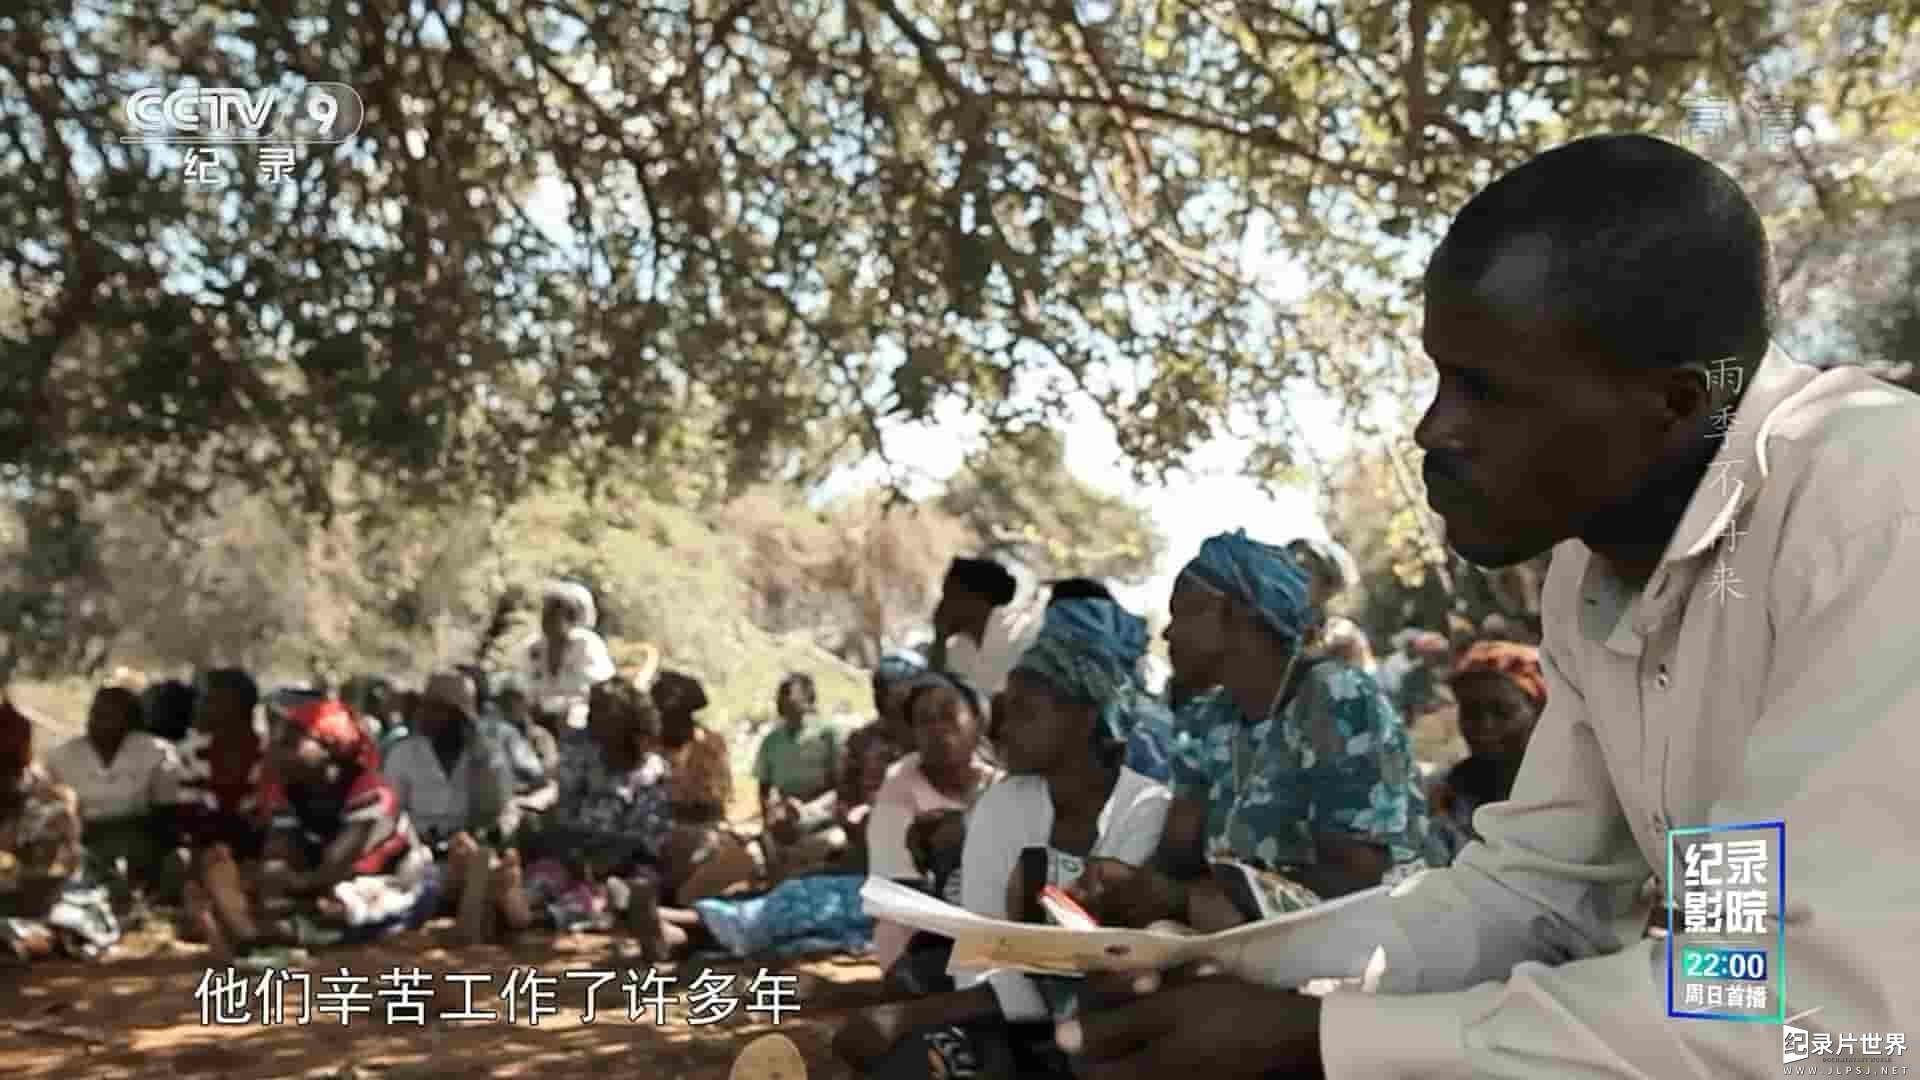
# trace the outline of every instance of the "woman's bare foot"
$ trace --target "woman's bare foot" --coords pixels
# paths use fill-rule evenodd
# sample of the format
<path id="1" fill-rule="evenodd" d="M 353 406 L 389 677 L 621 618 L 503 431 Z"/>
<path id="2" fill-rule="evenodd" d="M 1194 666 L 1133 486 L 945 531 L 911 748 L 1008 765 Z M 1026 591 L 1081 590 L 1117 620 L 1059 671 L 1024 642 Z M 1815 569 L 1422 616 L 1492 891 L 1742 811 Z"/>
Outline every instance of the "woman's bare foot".
<path id="1" fill-rule="evenodd" d="M 211 917 L 210 900 L 203 885 L 198 880 L 188 880 L 183 889 L 183 911 L 178 934 L 181 941 L 203 945 L 206 941 L 204 920 Z"/>
<path id="2" fill-rule="evenodd" d="M 462 883 L 457 912 L 456 937 L 460 943 L 470 945 L 484 943 L 494 936 L 493 920 L 495 908 L 491 878 L 493 855 L 490 850 L 470 843 L 462 855 L 449 857 L 450 863 L 459 867 L 458 872 Z"/>
<path id="3" fill-rule="evenodd" d="M 669 957 L 668 924 L 661 918 L 657 886 L 648 878 L 635 878 L 628 881 L 629 898 L 623 921 L 625 925 L 637 938 L 643 961 L 654 964 Z"/>
<path id="4" fill-rule="evenodd" d="M 28 965 L 52 955 L 55 949 L 56 941 L 52 931 L 42 926 L 20 927 L 16 925 L 15 936 L 7 942 L 9 947 L 8 952 L 15 963 L 22 965 Z"/>
<path id="5" fill-rule="evenodd" d="M 495 900 L 507 927 L 514 931 L 523 931 L 534 923 L 534 915 L 525 893 L 524 870 L 518 850 L 508 850 L 502 854 L 494 874 Z"/>
<path id="6" fill-rule="evenodd" d="M 685 930 L 669 921 L 662 919 L 660 923 L 660 930 L 661 938 L 667 953 L 683 948 L 690 939 L 688 934 Z"/>
<path id="7" fill-rule="evenodd" d="M 219 920 L 211 910 L 202 910 L 191 923 L 199 939 L 207 945 L 209 958 L 218 963 L 229 963 L 236 956 L 231 940 L 221 927 Z"/>
<path id="8" fill-rule="evenodd" d="M 442 890 L 447 904 L 457 906 L 464 891 L 466 866 L 477 845 L 470 833 L 462 832 L 455 836 L 449 844 L 442 871 Z"/>

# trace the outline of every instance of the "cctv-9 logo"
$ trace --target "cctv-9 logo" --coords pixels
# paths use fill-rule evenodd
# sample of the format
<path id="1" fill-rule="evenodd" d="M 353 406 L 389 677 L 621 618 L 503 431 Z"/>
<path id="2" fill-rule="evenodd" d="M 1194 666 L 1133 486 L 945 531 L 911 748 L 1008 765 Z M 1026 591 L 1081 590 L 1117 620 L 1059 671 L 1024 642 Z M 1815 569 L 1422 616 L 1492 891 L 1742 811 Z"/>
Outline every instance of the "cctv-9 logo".
<path id="1" fill-rule="evenodd" d="M 312 143 L 342 143 L 355 136 L 364 122 L 365 110 L 363 101 L 351 87 L 340 83 L 313 83 L 305 88 L 288 118 L 292 141 Z"/>
<path id="2" fill-rule="evenodd" d="M 277 143 L 338 144 L 356 136 L 364 120 L 364 105 L 357 92 L 343 83 L 311 83 L 291 95 L 277 89 L 247 90 L 236 88 L 183 88 L 169 92 L 155 88 L 142 89 L 125 100 L 124 111 L 132 133 L 122 141 L 157 143 Z"/>

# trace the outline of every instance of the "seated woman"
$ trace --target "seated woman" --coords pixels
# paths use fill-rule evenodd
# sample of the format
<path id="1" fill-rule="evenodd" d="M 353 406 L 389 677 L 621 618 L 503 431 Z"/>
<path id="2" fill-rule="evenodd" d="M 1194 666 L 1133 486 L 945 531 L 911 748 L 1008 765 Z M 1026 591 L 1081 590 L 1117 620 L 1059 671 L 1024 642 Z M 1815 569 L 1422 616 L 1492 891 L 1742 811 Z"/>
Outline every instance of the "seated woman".
<path id="1" fill-rule="evenodd" d="M 655 749 L 660 736 L 658 715 L 645 689 L 624 677 L 604 681 L 591 690 L 586 728 L 565 730 L 560 737 L 555 808 L 500 862 L 502 910 L 508 928 L 523 929 L 542 919 L 561 929 L 607 929 L 623 923 L 638 936 L 642 957 L 651 962 L 665 954 L 657 922 L 671 819 L 668 804 L 670 765 Z"/>
<path id="2" fill-rule="evenodd" d="M 91 703 L 85 733 L 55 748 L 43 761 L 50 778 L 75 792 L 85 830 L 86 848 L 100 879 L 123 885 L 153 886 L 161 877 L 165 854 L 173 848 L 173 821 L 180 768 L 175 746 L 144 731 L 140 697 L 130 690 L 111 686 L 98 689 Z"/>
<path id="3" fill-rule="evenodd" d="M 761 741 L 752 770 L 757 780 L 766 839 L 771 839 L 769 863 L 776 877 L 797 876 L 822 870 L 835 862 L 844 854 L 848 836 L 837 823 L 838 773 L 840 762 L 840 736 L 836 727 L 818 713 L 816 685 L 810 675 L 795 672 L 784 677 L 776 691 L 776 711 L 780 721 Z"/>
<path id="4" fill-rule="evenodd" d="M 840 769 L 840 781 L 836 808 L 842 828 L 846 830 L 850 850 L 865 851 L 865 821 L 889 768 L 913 749 L 911 726 L 905 711 L 905 701 L 915 679 L 926 667 L 924 659 L 912 651 L 893 652 L 882 658 L 871 678 L 876 719 L 847 736 Z"/>
<path id="5" fill-rule="evenodd" d="M 555 733 L 534 721 L 532 703 L 522 678 L 512 673 L 508 673 L 501 678 L 495 697 L 495 714 L 500 725 L 518 731 L 533 750 L 547 776 L 552 778 L 558 763 L 558 747 Z"/>
<path id="6" fill-rule="evenodd" d="M 1131 865 L 1145 864 L 1158 843 L 1171 797 L 1166 787 L 1124 765 L 1128 726 L 1120 717 L 1135 691 L 1125 612 L 1107 599 L 1072 599 L 1051 609 L 1039 636 L 1009 676 L 1001 747 L 1011 775 L 985 793 L 970 817 L 960 875 L 964 907 L 984 917 L 1034 919 L 1038 890 L 1045 885 L 1068 886 L 1078 880 L 1089 858 L 1100 857 Z M 877 1007 L 858 1014 L 836 1038 L 836 1051 L 857 1069 L 884 1077 L 1068 1075 L 1055 1049 L 1046 986 L 1015 972 L 961 972 L 961 990 Z"/>
<path id="7" fill-rule="evenodd" d="M 990 715 L 986 703 L 973 688 L 944 673 L 924 672 L 910 686 L 904 706 L 915 748 L 890 769 L 874 800 L 868 831 L 867 870 L 870 876 L 917 884 L 947 868 L 947 850 L 957 860 L 961 849 L 941 844 L 942 839 L 965 840 L 964 820 L 956 831 L 945 827 L 951 817 L 963 817 L 999 775 L 979 754 L 982 738 L 981 721 Z M 909 929 L 882 921 L 873 928 L 876 959 L 884 971 L 892 972 L 915 936 Z M 925 837 L 930 850 L 915 853 L 911 842 L 913 826 L 926 821 Z M 929 981 L 904 972 L 896 981 L 915 987 Z M 949 886 L 957 891 L 960 877 L 952 874 Z"/>
<path id="8" fill-rule="evenodd" d="M 1124 705 L 1114 711 L 1126 743 L 1125 764 L 1129 769 L 1163 784 L 1170 780 L 1173 727 L 1171 712 L 1147 691 L 1145 661 L 1149 651 L 1151 635 L 1146 621 L 1126 611 L 1103 584 L 1084 578 L 1070 578 L 1056 583 L 1048 602 L 1046 618 L 1059 618 L 1055 610 L 1065 608 L 1068 618 L 1084 618 L 1091 610 L 1112 621 L 1101 628 L 1108 634 L 1107 644 L 1126 665 L 1129 676 Z"/>
<path id="9" fill-rule="evenodd" d="M 348 708 L 336 700 L 325 698 L 288 704 L 275 718 L 276 740 L 261 798 L 263 813 L 271 823 L 265 863 L 251 880 L 222 848 L 209 855 L 203 875 L 188 887 L 202 916 L 200 928 L 217 956 L 239 956 L 246 962 L 271 961 L 260 954 L 277 946 L 310 946 L 371 940 L 424 924 L 438 904 L 438 878 L 429 849 L 419 841 L 397 795 L 378 770 L 376 749 Z"/>
<path id="10" fill-rule="evenodd" d="M 209 671 L 197 696 L 192 730 L 181 747 L 176 819 L 181 847 L 175 854 L 174 871 L 182 882 L 203 879 L 210 858 L 236 863 L 250 872 L 260 858 L 267 834 L 259 803 L 266 752 L 266 725 L 258 713 L 260 696 L 256 682 L 245 672 L 234 668 Z M 196 941 L 206 924 L 204 908 L 196 906 L 206 893 L 189 889 L 180 934 L 184 940 Z"/>
<path id="11" fill-rule="evenodd" d="M 1458 705 L 1459 729 L 1471 753 L 1431 786 L 1429 797 L 1432 820 L 1427 858 L 1433 866 L 1448 866 L 1467 844 L 1479 839 L 1471 820 L 1478 807 L 1508 799 L 1536 722 L 1546 702 L 1547 690 L 1536 647 L 1512 642 L 1481 641 L 1471 646 L 1456 664 L 1449 682 Z"/>
<path id="12" fill-rule="evenodd" d="M 562 581 L 549 585 L 542 600 L 541 631 L 522 646 L 520 674 L 532 702 L 536 720 L 558 736 L 562 729 L 581 726 L 591 687 L 614 677 L 617 670 L 604 640 L 594 629 L 598 618 L 592 594 L 583 584 Z"/>
<path id="13" fill-rule="evenodd" d="M 32 759 L 32 719 L 5 699 L 0 697 L 0 961 L 27 963 L 59 954 L 80 958 L 96 957 L 116 942 L 121 934 L 104 889 L 88 881 L 78 798 L 70 787 L 57 783 Z"/>
<path id="14" fill-rule="evenodd" d="M 479 730 L 502 748 L 513 771 L 515 797 L 525 811 L 543 812 L 551 806 L 554 791 L 553 777 L 558 755 L 554 734 L 531 722 L 530 702 L 517 677 L 509 673 L 496 680 L 491 700 L 481 699 Z"/>
<path id="15" fill-rule="evenodd" d="M 661 932 L 671 947 L 690 949 L 716 945 L 735 958 L 759 955 L 786 957 L 820 952 L 864 950 L 875 935 L 875 922 L 865 914 L 859 894 L 868 877 L 860 874 L 825 874 L 789 879 L 763 895 L 740 900 L 705 899 L 686 909 L 661 910 Z M 986 716 L 980 696 L 941 676 L 920 687 L 912 705 L 920 740 L 931 766 L 919 766 L 912 754 L 889 776 L 889 786 L 898 780 L 903 789 L 932 788 L 932 801 L 945 806 L 965 805 L 992 777 L 978 769 L 976 752 Z M 877 809 L 868 830 L 869 845 L 909 850 L 908 831 L 916 824 L 909 814 L 883 814 Z M 873 851 L 868 860 L 877 866 L 888 866 L 892 857 Z M 893 797 L 883 791 L 883 802 L 894 803 Z M 918 870 L 906 871 L 920 881 Z"/>
<path id="16" fill-rule="evenodd" d="M 722 893 L 733 885 L 752 880 L 757 864 L 748 845 L 728 828 L 728 810 L 734 795 L 733 768 L 726 737 L 698 722 L 697 714 L 709 704 L 701 682 L 680 671 L 663 671 L 654 681 L 649 693 L 661 719 L 661 746 L 670 766 L 669 800 L 674 825 L 668 844 L 668 893 L 681 905 Z"/>
<path id="17" fill-rule="evenodd" d="M 428 679 L 419 711 L 420 730 L 397 743 L 386 756 L 382 770 L 417 833 L 443 865 L 442 908 L 458 910 L 460 939 L 473 943 L 491 937 L 492 917 L 499 900 L 490 879 L 500 848 L 512 841 L 521 815 L 514 798 L 515 775 L 502 748 L 479 732 L 474 688 L 467 674 L 443 671 Z"/>
<path id="18" fill-rule="evenodd" d="M 1171 662 L 1185 683 L 1217 688 L 1188 702 L 1180 718 L 1174 757 L 1174 801 L 1159 851 L 1148 869 L 1098 859 L 1072 892 L 1105 924 L 1143 927 L 1165 919 L 1212 931 L 1267 914 L 1296 910 L 1414 872 L 1425 865 L 1426 807 L 1404 728 L 1370 676 L 1343 663 L 1323 661 L 1309 652 L 1316 627 L 1322 624 L 1308 573 L 1286 551 L 1234 533 L 1213 537 L 1176 580 L 1166 634 Z M 1251 873 L 1257 882 L 1258 910 L 1230 901 L 1217 873 Z M 1211 861 L 1235 864 L 1215 870 Z"/>

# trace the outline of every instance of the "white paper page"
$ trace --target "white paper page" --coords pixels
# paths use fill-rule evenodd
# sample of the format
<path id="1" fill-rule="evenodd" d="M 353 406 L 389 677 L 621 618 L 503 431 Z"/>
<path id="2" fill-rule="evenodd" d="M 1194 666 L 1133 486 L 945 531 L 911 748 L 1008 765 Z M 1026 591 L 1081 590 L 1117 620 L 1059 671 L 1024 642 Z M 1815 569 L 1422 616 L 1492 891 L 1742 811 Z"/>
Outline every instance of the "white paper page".
<path id="1" fill-rule="evenodd" d="M 1386 891 L 1380 886 L 1311 908 L 1210 935 L 1182 935 L 1147 930 L 1115 929 L 1079 930 L 990 919 L 959 908 L 892 881 L 870 878 L 861 892 L 865 909 L 872 917 L 949 937 L 955 942 L 950 966 L 956 969 L 1004 969 L 1036 974 L 1076 974 L 1100 971 L 1160 970 L 1208 958 L 1225 961 L 1249 944 L 1296 931 L 1304 923 L 1332 915 L 1344 907 Z"/>

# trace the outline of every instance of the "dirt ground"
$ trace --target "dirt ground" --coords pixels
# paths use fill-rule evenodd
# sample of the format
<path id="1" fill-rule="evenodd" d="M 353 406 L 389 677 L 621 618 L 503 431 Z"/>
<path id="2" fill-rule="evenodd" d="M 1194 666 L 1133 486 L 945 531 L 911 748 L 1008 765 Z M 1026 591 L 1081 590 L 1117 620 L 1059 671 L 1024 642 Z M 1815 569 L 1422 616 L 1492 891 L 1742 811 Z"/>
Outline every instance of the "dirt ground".
<path id="1" fill-rule="evenodd" d="M 614 964 L 610 939 L 596 935 L 547 936 L 506 947 L 453 948 L 445 922 L 377 944 L 317 953 L 304 965 L 312 974 L 316 1013 L 300 1024 L 301 989 L 286 987 L 281 1022 L 262 1024 L 258 975 L 248 981 L 250 1024 L 206 1025 L 196 990 L 209 970 L 204 949 L 173 941 L 170 932 L 145 930 L 129 934 L 107 960 L 89 964 L 58 962 L 0 974 L 0 1077 L 334 1077 L 358 1080 L 422 1080 L 471 1076 L 536 1076 L 561 1065 L 572 1076 L 585 1064 L 641 1066 L 627 1075 L 694 1080 L 724 1079 L 739 1049 L 758 1035 L 780 1031 L 801 1047 L 813 1078 L 842 1075 L 827 1050 L 833 1032 L 846 1011 L 882 1000 L 876 966 L 846 957 L 792 964 L 714 963 L 706 987 L 731 973 L 737 977 L 723 997 L 738 1000 L 732 1015 L 713 1023 L 690 1024 L 684 994 L 699 976 L 700 965 L 661 965 L 662 976 L 673 976 L 665 1025 L 656 1025 L 648 992 L 640 992 L 640 1018 L 629 1023 L 628 966 Z M 380 997 L 381 974 L 417 968 L 431 976 L 424 1026 L 388 1023 L 388 1006 L 407 1000 L 390 989 Z M 553 1014 L 528 1023 L 526 996 L 516 996 L 518 1016 L 510 1024 L 500 990 L 516 967 L 553 977 Z M 799 1005 L 774 1024 L 764 1010 L 748 1015 L 755 998 L 747 989 L 762 969 L 795 976 L 790 1003 Z M 322 979 L 343 967 L 367 979 L 372 1015 L 353 1015 L 344 1026 Z M 611 970 L 619 975 L 596 992 L 593 1023 L 581 1022 L 591 978 L 576 974 Z M 491 984 L 475 984 L 469 1005 L 464 984 L 445 975 L 491 971 Z M 438 1019 L 467 1009 L 500 1014 L 495 1022 Z"/>

